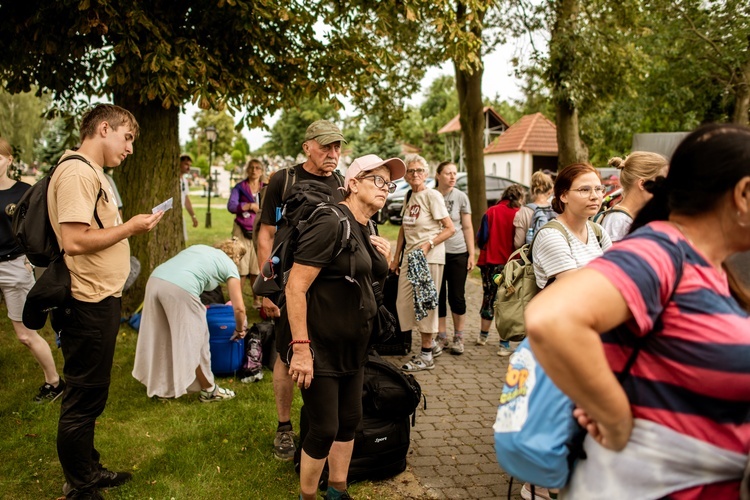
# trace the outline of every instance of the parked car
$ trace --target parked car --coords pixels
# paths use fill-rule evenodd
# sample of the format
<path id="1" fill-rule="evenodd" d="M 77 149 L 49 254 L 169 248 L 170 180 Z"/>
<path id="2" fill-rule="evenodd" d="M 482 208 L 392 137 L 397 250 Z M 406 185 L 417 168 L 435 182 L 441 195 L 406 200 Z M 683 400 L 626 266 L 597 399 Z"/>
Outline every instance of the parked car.
<path id="1" fill-rule="evenodd" d="M 485 188 L 488 207 L 495 204 L 500 200 L 505 189 L 516 182 L 510 179 L 502 177 L 490 175 L 486 175 L 485 178 Z M 457 176 L 456 187 L 468 195 L 468 177 L 466 172 L 460 172 Z"/>
<path id="2" fill-rule="evenodd" d="M 394 192 L 388 195 L 384 207 L 373 215 L 371 219 L 378 224 L 384 224 L 388 219 L 386 212 L 386 208 L 391 201 L 395 198 L 399 198 L 403 201 L 405 194 L 410 188 L 405 179 L 402 178 L 395 181 L 394 182 L 397 186 Z"/>
<path id="3" fill-rule="evenodd" d="M 401 209 L 403 205 L 406 194 L 411 189 L 408 183 L 404 182 L 405 185 L 398 189 L 393 193 L 388 196 L 384 208 L 380 211 L 383 213 L 382 222 L 383 223 L 387 220 L 393 224 L 400 225 L 401 223 Z M 425 180 L 426 187 L 433 188 L 436 182 L 433 177 L 430 177 Z"/>
<path id="4" fill-rule="evenodd" d="M 401 211 L 406 193 L 409 189 L 408 183 L 406 187 L 399 189 L 388 197 L 381 215 L 378 216 L 377 222 L 382 224 L 387 220 L 396 225 L 401 225 Z M 486 175 L 485 180 L 486 195 L 488 206 L 496 204 L 500 199 L 505 189 L 509 186 L 516 183 L 510 179 L 490 175 Z M 456 188 L 468 194 L 468 178 L 466 172 L 459 172 L 457 176 Z M 434 178 L 428 178 L 425 183 L 429 188 L 433 188 L 436 184 Z"/>

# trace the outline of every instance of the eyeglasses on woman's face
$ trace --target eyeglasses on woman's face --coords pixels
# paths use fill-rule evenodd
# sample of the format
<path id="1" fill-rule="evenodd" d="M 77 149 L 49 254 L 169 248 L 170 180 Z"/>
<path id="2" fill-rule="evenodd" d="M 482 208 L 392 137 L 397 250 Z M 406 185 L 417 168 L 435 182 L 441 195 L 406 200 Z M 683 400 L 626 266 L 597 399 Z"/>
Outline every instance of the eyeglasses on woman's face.
<path id="1" fill-rule="evenodd" d="M 370 176 L 366 176 L 359 178 L 361 180 L 368 179 L 372 180 L 376 188 L 381 189 L 387 187 L 388 192 L 391 193 L 395 192 L 397 185 L 393 182 L 388 181 L 381 176 L 377 175 L 372 175 Z"/>
<path id="2" fill-rule="evenodd" d="M 427 171 L 423 168 L 417 168 L 413 169 L 407 169 L 406 172 L 407 175 L 413 175 L 411 176 L 418 175 L 422 175 Z"/>
<path id="3" fill-rule="evenodd" d="M 572 189 L 569 191 L 574 191 L 579 193 L 582 198 L 587 198 L 591 197 L 592 193 L 594 193 L 599 197 L 603 197 L 606 190 L 606 186 L 602 185 L 598 185 L 596 186 L 582 186 L 576 189 Z"/>

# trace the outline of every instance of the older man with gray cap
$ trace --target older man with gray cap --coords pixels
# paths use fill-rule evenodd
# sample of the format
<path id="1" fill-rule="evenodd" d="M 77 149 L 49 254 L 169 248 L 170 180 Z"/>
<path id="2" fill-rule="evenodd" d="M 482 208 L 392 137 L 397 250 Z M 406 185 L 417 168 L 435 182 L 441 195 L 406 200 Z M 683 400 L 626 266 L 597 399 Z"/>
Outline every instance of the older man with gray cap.
<path id="1" fill-rule="evenodd" d="M 306 157 L 305 162 L 278 172 L 271 178 L 264 197 L 259 226 L 257 230 L 258 240 L 258 262 L 260 270 L 271 253 L 277 223 L 280 218 L 282 205 L 291 187 L 295 182 L 305 180 L 316 180 L 328 185 L 334 193 L 334 199 L 336 203 L 343 201 L 343 191 L 337 188 L 344 186 L 343 176 L 335 170 L 338 165 L 342 143 L 346 142 L 339 128 L 328 120 L 316 120 L 307 128 L 302 147 Z M 279 333 L 277 333 L 277 351 L 283 355 L 277 357 L 274 367 L 273 382 L 278 418 L 277 432 L 274 441 L 274 456 L 282 460 L 292 460 L 295 451 L 294 436 L 290 413 L 293 396 L 293 381 L 281 359 L 286 355 L 287 346 L 278 346 Z M 280 315 L 279 307 L 267 296 L 263 301 L 262 311 L 266 317 L 274 318 Z"/>

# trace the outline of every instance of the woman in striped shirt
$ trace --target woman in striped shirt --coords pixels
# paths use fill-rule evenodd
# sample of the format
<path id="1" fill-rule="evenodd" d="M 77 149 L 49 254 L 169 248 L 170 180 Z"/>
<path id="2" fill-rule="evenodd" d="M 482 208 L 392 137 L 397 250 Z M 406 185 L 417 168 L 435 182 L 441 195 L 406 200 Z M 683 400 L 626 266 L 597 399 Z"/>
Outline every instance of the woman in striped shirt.
<path id="1" fill-rule="evenodd" d="M 674 153 L 666 181 L 649 186 L 654 196 L 637 217 L 630 235 L 570 279 L 564 278 L 531 302 L 527 310 L 526 325 L 534 353 L 556 385 L 579 405 L 574 414 L 588 432 L 585 444 L 587 459 L 579 462 L 568 487 L 571 498 L 738 498 L 741 478 L 750 450 L 750 318 L 731 294 L 723 263 L 734 253 L 750 250 L 750 129 L 740 125 L 716 124 L 702 127 L 687 136 Z"/>
<path id="2" fill-rule="evenodd" d="M 559 173 L 555 181 L 552 208 L 560 214 L 554 222 L 549 223 L 539 230 L 532 246 L 532 259 L 538 288 L 544 288 L 551 278 L 558 278 L 585 265 L 611 246 L 611 240 L 598 224 L 589 221 L 589 218 L 597 213 L 601 205 L 605 189 L 595 168 L 587 164 L 580 163 L 568 166 Z"/>
<path id="3" fill-rule="evenodd" d="M 539 230 L 533 241 L 531 249 L 536 281 L 539 288 L 545 288 L 551 281 L 575 271 L 601 255 L 611 246 L 611 240 L 601 226 L 588 220 L 599 211 L 605 190 L 597 170 L 589 164 L 579 163 L 567 166 L 558 175 L 555 181 L 552 208 L 560 215 L 554 220 L 549 222 Z M 554 498 L 557 494 L 538 486 L 533 491 L 527 482 L 521 490 L 521 495 L 524 500 Z"/>

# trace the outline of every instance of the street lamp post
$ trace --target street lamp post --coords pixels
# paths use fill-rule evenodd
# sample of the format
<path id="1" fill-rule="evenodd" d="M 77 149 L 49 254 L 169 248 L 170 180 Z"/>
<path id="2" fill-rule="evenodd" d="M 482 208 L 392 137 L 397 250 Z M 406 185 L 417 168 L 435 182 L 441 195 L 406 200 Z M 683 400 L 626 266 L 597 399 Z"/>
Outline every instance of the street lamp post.
<path id="1" fill-rule="evenodd" d="M 206 138 L 209 143 L 209 163 L 208 184 L 207 205 L 207 209 L 205 227 L 210 228 L 212 227 L 211 216 L 211 204 L 210 206 L 212 187 L 213 189 L 213 179 L 211 171 L 211 167 L 213 163 L 213 147 L 214 143 L 217 139 L 218 135 L 216 128 L 213 126 L 209 126 L 205 128 L 205 134 Z"/>

